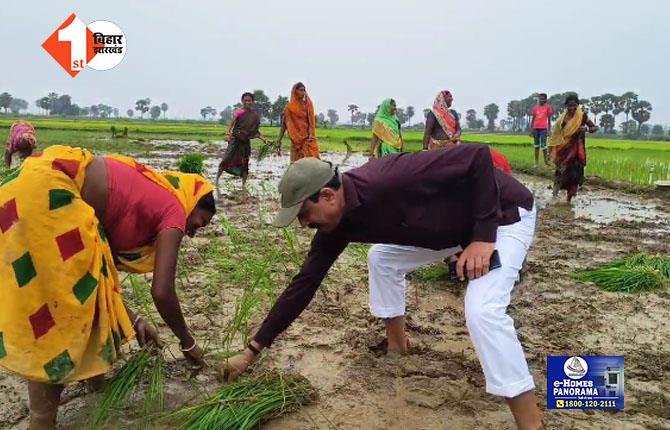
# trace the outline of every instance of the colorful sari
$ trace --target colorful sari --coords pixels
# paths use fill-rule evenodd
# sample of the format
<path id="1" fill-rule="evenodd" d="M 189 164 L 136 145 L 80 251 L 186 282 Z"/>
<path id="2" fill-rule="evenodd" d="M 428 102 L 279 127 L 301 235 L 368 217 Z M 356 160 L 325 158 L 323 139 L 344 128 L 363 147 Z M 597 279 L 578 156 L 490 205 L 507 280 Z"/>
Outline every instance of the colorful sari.
<path id="1" fill-rule="evenodd" d="M 7 145 L 7 153 L 10 158 L 15 152 L 17 152 L 28 154 L 32 153 L 36 145 L 35 129 L 30 123 L 20 120 L 13 123 L 10 129 Z"/>
<path id="2" fill-rule="evenodd" d="M 402 141 L 400 123 L 396 115 L 391 113 L 391 104 L 393 100 L 389 98 L 384 100 L 380 106 L 374 120 L 372 132 L 380 140 L 375 148 L 372 155 L 376 158 L 380 158 L 384 156 L 400 153 L 402 148 Z"/>
<path id="3" fill-rule="evenodd" d="M 306 103 L 302 103 L 297 96 L 297 84 L 293 86 L 291 93 L 291 99 L 284 111 L 284 121 L 290 138 L 292 142 L 291 151 L 291 162 L 304 158 L 309 157 L 320 158 L 320 153 L 318 143 L 316 139 L 316 124 L 313 104 L 310 98 L 306 94 Z M 310 129 L 312 135 L 310 139 L 309 133 Z"/>
<path id="4" fill-rule="evenodd" d="M 88 150 L 53 145 L 39 155 L 27 158 L 18 171 L 6 178 L 0 188 L 0 263 L 0 275 L 4 281 L 0 293 L 0 366 L 33 381 L 59 384 L 85 379 L 105 373 L 118 357 L 122 343 L 135 335 L 122 299 L 118 274 L 105 232 L 92 207 L 82 199 L 81 192 L 86 176 L 86 168 L 95 157 Z M 115 158 L 134 167 L 149 179 L 170 190 L 179 199 L 189 215 L 202 195 L 212 190 L 211 185 L 201 176 L 171 172 L 161 175 L 127 157 L 115 156 Z M 153 271 L 154 247 L 142 247 L 122 263 L 141 271 Z"/>
<path id="5" fill-rule="evenodd" d="M 447 105 L 446 97 L 450 92 L 445 90 L 438 93 L 431 110 L 443 130 L 448 138 L 441 140 L 432 139 L 429 145 L 429 149 L 433 149 L 447 146 L 453 144 L 452 140 L 456 134 L 459 128 L 457 119 L 458 117 L 456 112 Z"/>
<path id="6" fill-rule="evenodd" d="M 249 170 L 249 162 L 251 151 L 250 140 L 258 134 L 260 123 L 260 117 L 256 111 L 252 110 L 248 111 L 241 109 L 235 112 L 234 121 L 230 135 L 230 141 L 220 165 L 220 170 L 239 177 L 246 177 Z"/>
<path id="7" fill-rule="evenodd" d="M 566 120 L 567 110 L 562 113 L 553 129 L 550 141 L 551 150 L 551 155 L 556 167 L 555 178 L 554 183 L 558 190 L 563 189 L 567 190 L 569 199 L 576 195 L 578 189 L 583 185 L 584 179 L 584 169 L 586 165 L 585 132 L 581 129 L 587 120 L 587 116 L 579 106 L 573 117 Z"/>

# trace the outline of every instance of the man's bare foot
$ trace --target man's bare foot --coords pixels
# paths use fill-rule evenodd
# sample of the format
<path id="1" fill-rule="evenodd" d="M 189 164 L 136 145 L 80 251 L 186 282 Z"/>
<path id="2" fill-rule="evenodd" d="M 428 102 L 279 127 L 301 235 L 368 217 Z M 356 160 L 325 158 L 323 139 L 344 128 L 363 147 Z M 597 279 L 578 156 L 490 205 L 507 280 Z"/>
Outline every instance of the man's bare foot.
<path id="1" fill-rule="evenodd" d="M 411 342 L 408 336 L 407 338 L 406 336 L 404 348 L 402 345 L 398 345 L 398 344 L 393 345 L 389 343 L 387 349 L 387 355 L 392 355 L 390 356 L 399 355 L 406 355 L 409 351 L 411 347 Z"/>

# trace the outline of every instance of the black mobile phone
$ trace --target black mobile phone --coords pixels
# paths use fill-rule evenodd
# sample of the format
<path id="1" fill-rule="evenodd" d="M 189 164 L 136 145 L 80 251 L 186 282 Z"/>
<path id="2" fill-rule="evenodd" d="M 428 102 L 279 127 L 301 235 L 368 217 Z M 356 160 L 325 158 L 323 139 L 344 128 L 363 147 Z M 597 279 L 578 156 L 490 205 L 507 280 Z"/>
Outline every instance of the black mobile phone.
<path id="1" fill-rule="evenodd" d="M 494 250 L 491 256 L 489 264 L 489 271 L 500 268 L 501 264 L 499 254 L 497 250 Z M 456 265 L 457 261 L 449 262 L 449 268 L 450 278 L 453 282 L 458 280 L 456 269 Z"/>

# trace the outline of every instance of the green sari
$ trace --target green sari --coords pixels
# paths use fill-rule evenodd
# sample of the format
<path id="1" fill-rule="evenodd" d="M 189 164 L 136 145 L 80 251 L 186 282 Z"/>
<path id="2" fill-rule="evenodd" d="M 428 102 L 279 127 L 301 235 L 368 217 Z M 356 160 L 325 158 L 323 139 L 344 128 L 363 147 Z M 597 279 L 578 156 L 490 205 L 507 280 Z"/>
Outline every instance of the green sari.
<path id="1" fill-rule="evenodd" d="M 396 115 L 390 115 L 392 99 L 386 99 L 381 104 L 375 118 L 373 126 L 373 133 L 380 141 L 375 149 L 374 158 L 380 158 L 389 155 L 401 153 L 402 143 L 400 127 L 400 123 Z"/>

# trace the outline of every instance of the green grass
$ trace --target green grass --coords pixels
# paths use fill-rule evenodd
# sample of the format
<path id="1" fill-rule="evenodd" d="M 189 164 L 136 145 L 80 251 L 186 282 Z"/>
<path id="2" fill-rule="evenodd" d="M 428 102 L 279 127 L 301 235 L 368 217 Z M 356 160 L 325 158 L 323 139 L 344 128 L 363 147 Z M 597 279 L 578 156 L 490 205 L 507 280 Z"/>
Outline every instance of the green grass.
<path id="1" fill-rule="evenodd" d="M 667 284 L 670 279 L 670 259 L 657 256 L 633 255 L 620 260 L 600 265 L 591 269 L 585 270 L 574 274 L 576 278 L 584 281 L 591 282 L 608 291 L 633 293 L 654 290 Z"/>
<path id="2" fill-rule="evenodd" d="M 587 147 L 592 148 L 625 149 L 643 149 L 659 151 L 670 151 L 670 142 L 664 141 L 640 140 L 613 139 L 609 138 L 601 138 L 596 135 L 587 135 Z M 478 142 L 492 144 L 496 144 L 533 145 L 533 138 L 527 135 L 520 134 L 516 135 L 496 134 L 485 134 L 465 133 L 463 136 L 463 141 L 470 142 Z"/>
<path id="3" fill-rule="evenodd" d="M 410 274 L 411 278 L 419 281 L 430 282 L 437 282 L 444 281 L 451 282 L 450 274 L 448 265 L 443 262 L 439 262 L 439 263 L 423 267 L 418 269 Z"/>
<path id="4" fill-rule="evenodd" d="M 143 408 L 146 413 L 162 410 L 163 400 L 164 359 L 161 352 L 152 347 L 145 347 L 132 356 L 111 380 L 106 383 L 100 399 L 92 417 L 91 427 L 95 429 L 104 428 L 112 415 L 129 406 L 130 400 L 141 384 L 147 373 L 149 373 L 149 381 Z"/>
<path id="5" fill-rule="evenodd" d="M 216 122 L 126 120 L 76 119 L 47 118 L 30 118 L 37 129 L 38 139 L 38 149 L 51 145 L 60 144 L 83 147 L 99 153 L 121 153 L 136 156 L 150 156 L 151 151 L 170 148 L 167 142 L 164 147 L 143 143 L 148 140 L 195 140 L 203 143 L 222 140 L 226 128 Z M 587 176 L 595 176 L 608 180 L 623 181 L 638 185 L 649 185 L 658 180 L 670 180 L 670 142 L 652 141 L 618 140 L 588 136 L 587 141 Z M 533 160 L 532 139 L 526 135 L 464 133 L 463 140 L 467 142 L 479 142 L 491 144 L 508 157 L 515 170 L 532 170 Z M 369 151 L 370 129 L 335 128 L 318 130 L 319 143 L 323 152 L 343 152 L 348 151 L 365 152 Z M 413 130 L 404 134 L 408 151 L 416 151 L 422 148 L 422 132 Z M 111 126 L 119 130 L 128 127 L 128 138 L 111 138 Z M 262 127 L 261 132 L 269 138 L 277 138 L 279 127 Z M 0 135 L 3 129 L 8 130 L 14 118 L 4 117 L 0 119 Z M 253 141 L 254 147 L 272 150 L 272 146 L 265 146 L 259 141 Z M 284 139 L 284 154 L 288 148 L 289 140 Z M 543 175 L 550 176 L 552 172 L 547 170 Z"/>
<path id="6" fill-rule="evenodd" d="M 315 398 L 315 391 L 305 378 L 298 376 L 284 375 L 276 373 L 271 373 L 243 379 L 237 383 L 225 386 L 198 405 L 185 407 L 165 417 L 173 425 L 175 420 L 183 421 L 178 430 L 247 430 L 256 429 L 263 422 L 295 410 L 312 402 Z"/>
<path id="7" fill-rule="evenodd" d="M 587 164 L 585 174 L 589 176 L 595 176 L 609 180 L 617 180 L 639 185 L 649 185 L 658 180 L 670 180 L 670 152 L 644 149 L 627 150 L 596 148 L 587 148 Z M 515 170 L 533 170 L 533 148 L 519 145 L 497 145 L 491 145 L 507 157 Z M 553 175 L 553 168 L 546 170 L 546 175 Z"/>
<path id="8" fill-rule="evenodd" d="M 225 326 L 215 339 L 210 339 L 211 349 L 209 353 L 216 358 L 244 348 L 251 334 L 251 322 L 253 317 L 263 314 L 273 305 L 278 295 L 288 282 L 291 276 L 297 272 L 303 260 L 305 251 L 299 242 L 293 229 L 277 229 L 263 223 L 268 214 L 265 209 L 259 207 L 258 222 L 252 229 L 242 231 L 235 227 L 225 216 L 220 217 L 225 237 L 212 237 L 195 249 L 190 261 L 182 261 L 179 266 L 179 274 L 189 280 L 188 268 L 195 264 L 202 264 L 205 268 L 200 271 L 204 276 L 202 286 L 209 301 L 208 308 L 213 311 L 219 309 L 221 303 L 234 303 L 232 310 L 225 314 Z M 234 294 L 226 289 L 225 285 L 236 286 Z"/>

